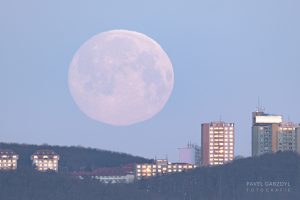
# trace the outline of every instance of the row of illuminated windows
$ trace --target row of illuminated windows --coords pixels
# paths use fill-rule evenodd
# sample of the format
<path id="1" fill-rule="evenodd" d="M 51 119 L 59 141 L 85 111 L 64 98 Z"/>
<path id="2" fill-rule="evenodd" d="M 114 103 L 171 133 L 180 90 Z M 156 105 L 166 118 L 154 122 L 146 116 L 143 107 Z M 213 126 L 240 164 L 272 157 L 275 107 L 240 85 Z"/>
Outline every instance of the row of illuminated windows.
<path id="1" fill-rule="evenodd" d="M 228 147 L 229 146 L 224 145 L 226 146 L 211 146 L 209 147 L 210 151 L 216 150 L 214 151 L 223 150 L 233 149 L 233 145 Z"/>
<path id="2" fill-rule="evenodd" d="M 233 158 L 233 154 L 227 155 L 222 155 L 217 154 L 213 155 L 210 155 L 210 158 L 229 158 L 227 157 L 232 158 Z"/>
<path id="3" fill-rule="evenodd" d="M 148 172 L 142 171 L 138 171 L 137 174 L 138 177 L 143 176 L 143 177 L 148 176 L 156 176 L 157 174 L 166 173 L 175 173 L 184 171 L 182 169 L 176 170 L 175 170 L 170 169 L 166 171 L 157 171 L 159 172 L 151 171 L 146 171 Z"/>
<path id="4" fill-rule="evenodd" d="M 228 139 L 227 138 L 225 139 L 210 139 L 210 142 L 224 142 L 228 143 L 229 142 L 233 142 L 233 139 L 232 138 Z"/>
<path id="5" fill-rule="evenodd" d="M 11 166 L 16 167 L 16 164 L 12 164 L 8 163 L 6 164 L 0 164 L 0 167 L 13 167 Z"/>
<path id="6" fill-rule="evenodd" d="M 156 176 L 156 173 L 154 173 L 150 174 L 152 173 L 145 174 L 147 173 L 143 174 L 138 173 L 137 175 L 138 177 L 143 176 L 144 177 L 149 176 L 147 177 Z"/>
<path id="7" fill-rule="evenodd" d="M 233 135 L 233 131 L 228 131 L 230 132 L 226 131 L 210 131 L 210 133 L 209 131 L 210 135 Z"/>
<path id="8" fill-rule="evenodd" d="M 18 156 L 14 155 L 13 156 L 9 155 L 11 156 L 5 155 L 0 155 L 0 160 L 1 158 L 6 159 L 18 159 Z"/>
<path id="9" fill-rule="evenodd" d="M 229 156 L 221 156 L 217 157 L 219 156 L 209 157 L 209 160 L 218 159 L 223 159 L 221 160 L 225 159 L 229 159 L 232 160 L 233 159 L 233 155 Z"/>
<path id="10" fill-rule="evenodd" d="M 227 143 L 229 142 L 225 143 L 219 142 L 210 143 L 210 146 L 227 146 L 225 145 L 229 146 L 227 145 L 232 146 L 233 146 L 233 142 L 231 141 L 232 142 Z"/>
<path id="11" fill-rule="evenodd" d="M 16 160 L 8 160 L 4 159 L 6 160 L 0 160 L 0 163 L 16 163 Z"/>
<path id="12" fill-rule="evenodd" d="M 233 127 L 211 127 L 208 129 L 213 130 L 224 130 L 222 129 L 229 130 L 227 129 L 232 130 L 233 130 Z"/>
<path id="13" fill-rule="evenodd" d="M 227 151 L 220 150 L 218 151 L 213 151 L 215 152 L 211 151 L 210 150 L 210 155 L 216 154 L 217 155 L 224 155 L 225 153 L 225 155 L 229 153 L 230 154 L 234 153 L 233 152 L 233 150 Z"/>
<path id="14" fill-rule="evenodd" d="M 211 147 L 209 148 L 210 152 L 211 153 L 222 150 L 233 150 L 233 149 L 232 145 L 231 147 L 227 148 L 229 147 L 222 148 L 224 147 L 219 148 L 217 147 Z"/>
<path id="15" fill-rule="evenodd" d="M 56 163 L 59 161 L 57 160 L 33 160 L 34 163 Z"/>
<path id="16" fill-rule="evenodd" d="M 228 133 L 232 133 L 235 131 L 233 130 L 227 130 L 221 129 L 223 130 L 209 130 L 210 133 L 224 133 L 224 132 Z"/>
<path id="17" fill-rule="evenodd" d="M 293 128 L 280 128 L 280 130 L 287 131 L 285 130 L 291 131 L 297 129 L 295 127 Z"/>
<path id="18" fill-rule="evenodd" d="M 57 171 L 57 168 L 41 167 L 36 168 L 40 171 L 54 170 Z"/>
<path id="19" fill-rule="evenodd" d="M 45 162 L 58 161 L 58 159 L 33 159 L 33 161 L 41 161 Z"/>
<path id="20" fill-rule="evenodd" d="M 209 150 L 220 149 L 228 149 L 228 146 L 224 145 L 220 146 L 222 145 L 214 145 L 216 146 L 210 145 L 209 148 Z M 229 149 L 233 149 L 233 145 L 230 145 Z"/>
<path id="21" fill-rule="evenodd" d="M 173 167 L 172 166 L 167 168 L 166 167 L 162 168 L 150 168 L 152 167 L 144 168 L 137 168 L 137 170 L 138 172 L 143 171 L 156 171 L 160 172 L 170 170 L 178 170 L 187 169 L 191 169 L 195 167 L 196 166 L 190 165 L 189 166 L 185 165 L 187 166 Z"/>
<path id="22" fill-rule="evenodd" d="M 154 172 L 162 173 L 167 171 L 167 169 L 163 170 L 160 169 L 156 170 L 154 169 L 140 170 L 138 168 L 137 172 L 140 173 L 145 173 L 149 172 L 147 173 Z"/>
<path id="23" fill-rule="evenodd" d="M 147 165 L 143 165 L 141 166 L 137 166 L 138 169 L 141 169 L 139 168 L 144 169 L 159 169 L 162 170 L 160 169 L 165 170 L 168 168 L 166 166 L 162 167 L 163 166 L 157 166 Z"/>
<path id="24" fill-rule="evenodd" d="M 137 168 L 163 168 L 163 166 L 159 165 L 137 165 Z"/>
<path id="25" fill-rule="evenodd" d="M 212 159 L 211 157 L 210 162 L 221 161 L 229 161 L 233 159 L 224 158 L 226 159 L 218 158 L 214 158 Z"/>
<path id="26" fill-rule="evenodd" d="M 227 138 L 231 139 L 235 137 L 232 135 L 227 135 L 229 134 L 223 135 L 218 135 L 220 134 L 216 135 L 211 135 L 209 136 L 211 140 L 212 139 L 229 139 Z"/>
<path id="27" fill-rule="evenodd" d="M 46 166 L 52 167 L 52 166 L 56 167 L 58 165 L 56 164 L 49 164 L 45 163 L 47 164 L 44 163 L 42 164 L 37 164 L 37 166 L 43 166 L 48 167 Z"/>
<path id="28" fill-rule="evenodd" d="M 210 165 L 220 165 L 224 164 L 224 162 L 211 162 Z"/>
<path id="29" fill-rule="evenodd" d="M 232 134 L 230 135 L 227 134 L 221 135 L 220 134 L 216 135 L 211 134 L 209 135 L 210 139 L 218 139 L 216 138 L 220 139 L 218 138 L 222 139 L 225 138 L 225 139 L 229 138 L 233 138 L 233 135 Z"/>
<path id="30" fill-rule="evenodd" d="M 215 134 L 210 134 L 209 136 L 211 139 L 216 138 L 222 138 L 220 139 L 225 138 L 229 138 L 227 137 L 232 138 L 233 138 L 233 134 L 228 135 L 230 134 L 217 134 L 213 135 Z"/>
<path id="31" fill-rule="evenodd" d="M 185 169 L 193 167 L 192 165 L 171 165 L 165 166 L 157 165 L 159 166 L 155 165 L 137 165 L 137 168 L 140 169 L 140 168 L 144 169 L 148 168 L 157 169 L 161 169 L 166 170 L 168 167 L 168 169 L 172 168 L 176 169 L 175 168 L 183 169 L 181 168 Z"/>
<path id="32" fill-rule="evenodd" d="M 161 170 L 156 170 L 154 169 L 150 170 L 152 169 L 142 170 L 138 169 L 137 172 L 138 173 L 158 173 L 173 172 L 181 172 L 185 169 L 175 169 Z M 188 168 L 191 169 L 193 168 Z"/>
<path id="33" fill-rule="evenodd" d="M 214 145 L 216 146 L 223 145 L 221 146 L 226 145 L 224 146 L 228 145 L 232 146 L 233 145 L 233 141 L 221 142 L 223 141 L 214 141 L 209 143 L 211 144 L 209 145 L 213 146 Z"/>
<path id="34" fill-rule="evenodd" d="M 216 141 L 227 141 L 225 142 L 229 141 L 233 141 L 233 138 L 228 138 L 230 139 L 226 138 L 210 138 L 210 140 L 211 142 Z"/>

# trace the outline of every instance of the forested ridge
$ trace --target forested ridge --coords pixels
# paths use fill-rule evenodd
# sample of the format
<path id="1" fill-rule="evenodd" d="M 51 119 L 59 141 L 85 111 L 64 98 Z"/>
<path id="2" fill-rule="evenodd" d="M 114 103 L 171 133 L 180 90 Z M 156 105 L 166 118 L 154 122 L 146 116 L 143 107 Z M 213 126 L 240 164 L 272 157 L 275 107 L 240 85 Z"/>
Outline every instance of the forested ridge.
<path id="1" fill-rule="evenodd" d="M 144 158 L 123 153 L 109 151 L 92 148 L 77 147 L 73 146 L 69 147 L 61 146 L 39 145 L 20 144 L 10 143 L 0 143 L 0 149 L 11 149 L 19 155 L 18 166 L 19 169 L 28 168 L 32 166 L 32 162 L 30 159 L 31 155 L 36 151 L 40 149 L 51 149 L 60 155 L 59 166 L 60 171 L 70 172 L 83 169 L 88 170 L 101 167 L 117 167 L 123 165 L 135 163 L 141 163 L 150 162 L 150 160 Z"/>
<path id="2" fill-rule="evenodd" d="M 20 170 L 13 172 L 0 172 L 0 200 L 128 200 L 164 200 L 161 194 L 157 194 L 138 189 L 137 185 L 133 184 L 124 184 L 106 185 L 93 180 L 79 180 L 71 177 L 65 174 L 49 173 L 41 173 L 29 169 L 27 170 Z"/>
<path id="3" fill-rule="evenodd" d="M 58 173 L 40 173 L 34 170 L 31 166 L 30 158 L 22 164 L 24 166 L 13 172 L 0 172 L 0 200 L 92 200 L 202 200 L 300 200 L 300 155 L 290 152 L 279 152 L 275 154 L 267 154 L 259 157 L 239 159 L 225 165 L 214 167 L 205 167 L 186 172 L 168 175 L 165 175 L 139 181 L 132 184 L 102 184 L 94 180 L 80 180 L 70 176 L 68 172 L 62 171 Z M 53 147 L 52 149 L 65 156 L 65 166 L 75 169 L 84 166 L 85 161 L 81 161 L 77 164 L 76 159 L 84 159 L 90 151 L 96 157 L 88 158 L 86 162 L 94 166 L 115 166 L 138 161 L 142 162 L 150 160 L 119 153 L 107 152 L 108 155 L 99 150 L 88 149 L 73 147 Z M 20 156 L 28 154 L 30 156 L 31 152 L 35 151 L 40 146 L 22 145 L 12 144 L 16 146 L 7 146 L 20 154 Z M 253 183 L 280 183 L 278 182 L 288 183 L 288 186 L 279 187 L 287 190 L 280 191 L 266 191 L 270 186 L 247 186 L 248 182 Z M 113 158 L 106 158 L 111 154 Z M 92 159 L 98 159 L 97 163 Z M 258 191 L 250 191 L 258 188 Z M 266 190 L 261 193 L 261 189 Z M 272 188 L 278 188 L 276 185 Z M 116 160 L 120 157 L 120 161 Z"/>
<path id="4" fill-rule="evenodd" d="M 158 177 L 140 182 L 141 188 L 166 195 L 171 195 L 175 197 L 179 200 L 300 200 L 300 156 L 292 152 L 279 152 L 275 154 L 266 154 L 259 157 L 240 159 L 228 164 L 216 167 L 198 168 L 193 171 Z"/>

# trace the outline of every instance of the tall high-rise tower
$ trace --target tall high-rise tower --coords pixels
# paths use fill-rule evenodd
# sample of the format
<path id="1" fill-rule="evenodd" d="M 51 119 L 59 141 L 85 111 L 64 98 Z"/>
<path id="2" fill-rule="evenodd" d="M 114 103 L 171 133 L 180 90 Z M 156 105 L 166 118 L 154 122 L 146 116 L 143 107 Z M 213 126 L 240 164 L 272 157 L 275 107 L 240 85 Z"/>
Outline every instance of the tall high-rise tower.
<path id="1" fill-rule="evenodd" d="M 252 156 L 258 156 L 265 153 L 269 153 L 274 152 L 276 151 L 277 133 L 280 123 L 282 123 L 282 116 L 280 115 L 274 115 L 266 114 L 262 111 L 257 111 L 252 113 Z"/>
<path id="2" fill-rule="evenodd" d="M 206 123 L 202 124 L 201 135 L 202 160 L 202 166 L 214 165 L 218 165 L 223 164 L 230 161 L 234 159 L 234 123 L 227 123 L 219 121 L 220 122 L 216 122 Z"/>
<path id="3" fill-rule="evenodd" d="M 253 118 L 252 127 L 252 156 L 257 156 L 261 155 L 265 153 L 274 153 L 278 151 L 294 151 L 300 153 L 300 126 L 296 124 L 289 122 L 283 122 L 282 115 L 273 115 L 267 114 L 261 111 L 257 111 L 252 113 L 252 120 Z"/>

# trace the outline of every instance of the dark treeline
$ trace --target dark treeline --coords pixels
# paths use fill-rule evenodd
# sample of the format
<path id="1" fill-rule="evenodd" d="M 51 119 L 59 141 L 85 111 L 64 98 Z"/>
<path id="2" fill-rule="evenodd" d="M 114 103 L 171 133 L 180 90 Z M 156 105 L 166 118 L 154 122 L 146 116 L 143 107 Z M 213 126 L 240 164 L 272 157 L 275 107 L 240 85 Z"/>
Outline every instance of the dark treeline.
<path id="1" fill-rule="evenodd" d="M 32 145 L 2 144 L 0 148 L 11 148 L 21 155 L 21 159 L 22 167 L 14 172 L 0 172 L 0 200 L 67 200 L 300 200 L 300 156 L 291 152 L 280 152 L 276 154 L 267 154 L 260 157 L 240 159 L 226 165 L 215 167 L 199 168 L 192 171 L 168 175 L 159 176 L 149 179 L 139 181 L 133 184 L 127 184 L 105 185 L 93 180 L 86 179 L 82 180 L 73 178 L 66 173 L 40 173 L 34 170 L 31 166 L 30 156 L 34 151 L 43 147 Z M 87 163 L 92 167 L 105 166 L 118 166 L 124 164 L 135 162 L 144 162 L 149 161 L 142 158 L 134 157 L 129 155 L 104 151 L 74 147 L 53 147 L 45 146 L 45 148 L 51 148 L 62 156 L 62 165 L 74 169 L 88 166 Z M 268 182 L 283 182 L 291 184 L 287 187 L 280 186 L 285 191 L 265 191 L 271 187 L 261 186 L 257 187 L 251 186 L 247 186 L 247 183 L 259 182 L 263 183 Z M 251 189 L 260 189 L 253 191 Z"/>
<path id="2" fill-rule="evenodd" d="M 88 180 L 78 180 L 62 174 L 50 173 L 40 173 L 29 170 L 19 170 L 15 172 L 0 172 L 0 199 L 3 200 L 163 200 L 167 199 L 160 194 L 158 195 L 153 193 L 138 189 L 136 185 L 132 184 L 127 184 L 105 185 L 96 181 Z"/>
<path id="3" fill-rule="evenodd" d="M 295 153 L 289 152 L 280 152 L 276 154 L 269 154 L 254 158 L 249 158 L 237 160 L 229 164 L 217 167 L 199 168 L 193 171 L 158 177 L 140 182 L 140 188 L 146 190 L 163 194 L 168 196 L 172 196 L 174 200 L 296 200 L 300 199 L 300 156 Z M 275 182 L 275 184 L 280 184 L 277 182 L 287 182 L 291 185 L 286 187 L 269 186 L 269 182 Z M 247 186 L 247 182 L 260 182 L 265 186 L 260 186 L 256 187 L 252 186 Z M 275 190 L 276 188 L 282 191 Z M 270 191 L 272 187 L 274 190 Z"/>
<path id="4" fill-rule="evenodd" d="M 18 169 L 28 168 L 32 166 L 32 162 L 29 157 L 38 149 L 51 149 L 60 155 L 60 159 L 59 164 L 60 171 L 73 171 L 81 169 L 89 170 L 100 167 L 115 167 L 127 164 L 136 163 L 141 163 L 150 162 L 150 160 L 145 159 L 141 157 L 132 156 L 124 153 L 120 153 L 90 148 L 76 147 L 63 147 L 59 146 L 39 145 L 17 144 L 0 143 L 0 149 L 11 149 L 15 151 L 19 156 L 18 165 Z"/>

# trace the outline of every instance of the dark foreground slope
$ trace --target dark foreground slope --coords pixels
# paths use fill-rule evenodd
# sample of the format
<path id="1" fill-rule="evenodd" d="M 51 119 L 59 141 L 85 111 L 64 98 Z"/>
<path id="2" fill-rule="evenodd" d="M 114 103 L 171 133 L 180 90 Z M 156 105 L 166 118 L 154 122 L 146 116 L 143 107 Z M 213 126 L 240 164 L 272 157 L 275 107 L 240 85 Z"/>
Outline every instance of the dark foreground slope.
<path id="1" fill-rule="evenodd" d="M 0 149 L 11 149 L 15 151 L 19 155 L 18 166 L 19 169 L 31 168 L 32 164 L 30 157 L 36 150 L 43 149 L 51 149 L 60 155 L 60 159 L 59 164 L 60 171 L 66 171 L 70 172 L 75 170 L 84 169 L 89 170 L 94 168 L 103 167 L 115 167 L 120 166 L 125 164 L 149 162 L 149 160 L 141 157 L 133 156 L 128 154 L 102 150 L 90 148 L 76 147 L 63 147 L 59 146 L 39 145 L 17 144 L 4 143 L 0 143 Z"/>
<path id="2" fill-rule="evenodd" d="M 32 167 L 19 168 L 16 172 L 0 172 L 0 200 L 91 200 L 200 200 L 300 200 L 300 156 L 294 153 L 289 152 L 281 153 L 265 155 L 257 158 L 249 158 L 237 160 L 229 164 L 217 167 L 200 168 L 189 172 L 161 176 L 127 185 L 104 185 L 98 182 L 91 180 L 78 180 L 71 177 L 66 173 L 40 173 L 33 171 Z M 84 165 L 85 156 L 90 156 L 87 152 L 95 153 L 94 157 L 85 160 L 89 163 L 100 166 L 114 166 L 140 160 L 143 161 L 143 159 L 121 154 L 117 154 L 111 153 L 116 160 L 110 161 L 111 158 L 101 157 L 97 150 L 90 150 L 78 148 L 52 148 L 63 156 L 66 163 L 74 163 L 66 165 L 71 167 Z M 37 146 L 32 146 L 35 148 L 23 148 L 22 145 L 16 145 L 16 151 L 21 155 L 30 154 L 29 151 L 34 151 Z M 81 165 L 75 164 L 80 161 Z M 97 162 L 92 160 L 97 158 Z"/>
<path id="3" fill-rule="evenodd" d="M 128 185 L 105 185 L 95 181 L 90 180 L 88 181 L 77 180 L 65 175 L 53 173 L 41 173 L 30 171 L 25 171 L 19 170 L 19 171 L 7 173 L 0 172 L 0 199 L 3 200 L 161 200 L 166 199 L 161 197 L 161 195 L 157 195 L 153 193 L 138 189 L 136 185 L 132 184 Z"/>
<path id="4" fill-rule="evenodd" d="M 270 154 L 255 158 L 250 158 L 237 160 L 232 163 L 222 166 L 216 167 L 202 168 L 189 172 L 167 176 L 158 177 L 141 182 L 141 188 L 171 196 L 179 200 L 265 200 L 296 200 L 300 199 L 300 156 L 291 152 L 280 152 L 276 154 Z"/>

